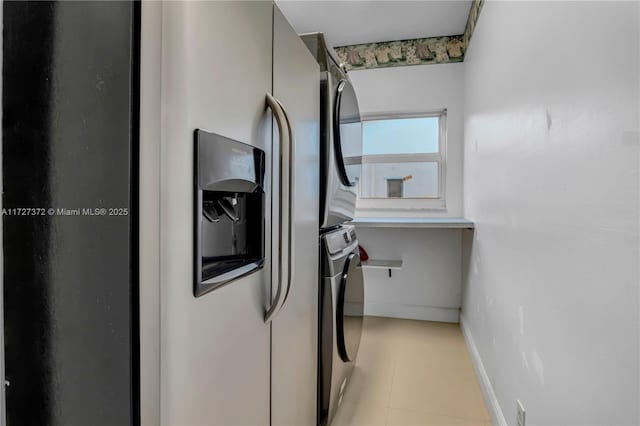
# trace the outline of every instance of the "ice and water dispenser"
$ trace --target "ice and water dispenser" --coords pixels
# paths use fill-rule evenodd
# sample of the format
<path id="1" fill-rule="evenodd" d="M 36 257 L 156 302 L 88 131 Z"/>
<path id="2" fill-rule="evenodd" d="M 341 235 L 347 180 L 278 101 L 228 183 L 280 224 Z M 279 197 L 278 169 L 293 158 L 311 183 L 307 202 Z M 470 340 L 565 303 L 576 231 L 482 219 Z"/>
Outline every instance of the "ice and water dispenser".
<path id="1" fill-rule="evenodd" d="M 243 276 L 262 268 L 264 261 L 264 191 L 265 153 L 256 147 L 215 134 L 200 130 L 195 130 L 195 216 L 194 220 L 195 232 L 195 274 L 194 295 L 198 297 Z"/>

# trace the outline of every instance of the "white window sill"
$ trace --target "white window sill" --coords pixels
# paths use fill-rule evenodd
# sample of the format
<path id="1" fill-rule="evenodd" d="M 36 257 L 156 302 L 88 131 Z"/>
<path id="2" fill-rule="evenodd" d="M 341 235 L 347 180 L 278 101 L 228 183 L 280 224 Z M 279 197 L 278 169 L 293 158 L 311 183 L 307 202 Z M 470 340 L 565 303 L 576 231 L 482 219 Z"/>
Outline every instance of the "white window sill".
<path id="1" fill-rule="evenodd" d="M 432 212 L 445 213 L 449 210 L 445 207 L 417 207 L 413 208 L 409 207 L 404 208 L 400 207 L 398 208 L 384 207 L 373 208 L 356 208 L 356 216 L 363 216 L 370 215 L 375 212 L 379 217 L 394 216 L 393 212 L 409 212 L 417 215 L 424 216 L 424 212 Z M 389 212 L 389 214 L 385 214 L 384 212 Z"/>
<path id="2" fill-rule="evenodd" d="M 412 218 L 408 217 L 404 218 L 383 217 L 373 218 L 367 218 L 361 217 L 353 220 L 351 223 L 360 228 L 423 228 L 446 229 L 474 229 L 474 222 L 464 218 Z"/>
<path id="3" fill-rule="evenodd" d="M 407 212 L 422 215 L 426 212 L 432 211 L 442 213 L 447 211 L 446 203 L 444 199 L 416 199 L 404 198 L 396 199 L 392 198 L 382 199 L 372 199 L 358 198 L 356 206 L 356 217 L 360 212 L 364 215 L 370 215 L 374 212 L 378 217 L 394 216 L 394 212 Z"/>

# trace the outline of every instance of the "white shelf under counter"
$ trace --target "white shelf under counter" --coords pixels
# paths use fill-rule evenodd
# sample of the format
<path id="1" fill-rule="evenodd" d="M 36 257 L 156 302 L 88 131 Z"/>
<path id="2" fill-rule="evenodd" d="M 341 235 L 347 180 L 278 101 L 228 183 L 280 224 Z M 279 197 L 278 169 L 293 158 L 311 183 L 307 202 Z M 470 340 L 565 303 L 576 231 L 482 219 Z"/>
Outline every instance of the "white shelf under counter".
<path id="1" fill-rule="evenodd" d="M 402 260 L 385 260 L 373 259 L 369 259 L 361 262 L 362 268 L 383 269 L 401 269 L 403 264 Z"/>
<path id="2" fill-rule="evenodd" d="M 388 218 L 356 218 L 350 223 L 357 227 L 364 228 L 420 228 L 443 229 L 474 229 L 474 223 L 466 218 L 452 217 L 422 218 Z"/>
<path id="3" fill-rule="evenodd" d="M 392 270 L 398 270 L 402 268 L 403 260 L 391 260 L 373 259 L 369 259 L 361 262 L 361 267 L 365 269 L 384 269 L 388 270 L 388 276 L 391 277 L 392 275 Z"/>

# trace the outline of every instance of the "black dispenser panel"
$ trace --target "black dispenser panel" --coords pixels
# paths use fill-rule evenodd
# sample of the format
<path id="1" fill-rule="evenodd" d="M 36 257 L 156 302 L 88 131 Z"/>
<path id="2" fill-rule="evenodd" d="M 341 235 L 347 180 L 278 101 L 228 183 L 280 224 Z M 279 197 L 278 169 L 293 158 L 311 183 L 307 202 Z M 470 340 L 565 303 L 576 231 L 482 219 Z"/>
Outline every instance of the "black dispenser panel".
<path id="1" fill-rule="evenodd" d="M 264 263 L 264 190 L 265 152 L 257 148 L 213 133 L 196 129 L 195 134 L 195 226 L 195 274 L 194 295 L 198 297 L 261 268 Z"/>

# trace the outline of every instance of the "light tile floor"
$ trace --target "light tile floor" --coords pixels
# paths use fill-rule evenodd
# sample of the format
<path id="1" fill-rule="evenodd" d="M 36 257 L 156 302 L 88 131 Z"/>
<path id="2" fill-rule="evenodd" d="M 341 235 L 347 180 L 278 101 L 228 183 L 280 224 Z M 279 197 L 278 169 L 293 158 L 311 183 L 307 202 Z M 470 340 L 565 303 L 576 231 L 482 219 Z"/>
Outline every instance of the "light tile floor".
<path id="1" fill-rule="evenodd" d="M 354 372 L 332 426 L 359 426 L 390 425 L 489 426 L 491 422 L 459 325 L 455 324 L 373 317 L 365 317 L 364 330 Z"/>

